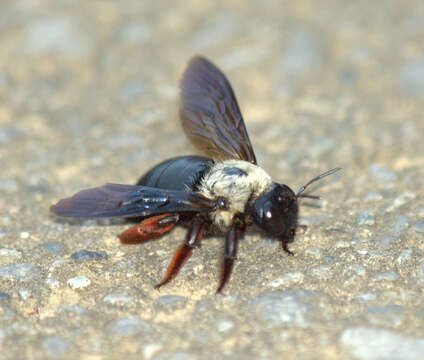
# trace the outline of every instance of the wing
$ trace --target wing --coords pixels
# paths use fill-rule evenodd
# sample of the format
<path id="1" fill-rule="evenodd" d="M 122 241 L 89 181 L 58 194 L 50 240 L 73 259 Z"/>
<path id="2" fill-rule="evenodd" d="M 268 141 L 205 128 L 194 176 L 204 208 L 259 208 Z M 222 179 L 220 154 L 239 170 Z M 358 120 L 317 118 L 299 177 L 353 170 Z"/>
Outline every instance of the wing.
<path id="1" fill-rule="evenodd" d="M 180 83 L 180 92 L 181 100 L 179 112 L 185 133 L 194 145 L 213 158 L 224 160 L 229 159 L 235 159 L 244 160 L 256 164 L 256 158 L 238 105 L 233 91 L 229 82 L 225 76 L 218 68 L 205 58 L 196 55 L 189 63 Z"/>
<path id="2" fill-rule="evenodd" d="M 70 217 L 88 218 L 109 217 L 143 217 L 157 214 L 173 212 L 200 212 L 210 210 L 214 207 L 215 202 L 196 193 L 192 192 L 166 190 L 142 186 L 125 185 L 117 184 L 106 184 L 102 186 L 80 191 L 71 197 L 60 200 L 57 204 L 53 205 L 50 209 L 53 213 L 59 216 Z"/>

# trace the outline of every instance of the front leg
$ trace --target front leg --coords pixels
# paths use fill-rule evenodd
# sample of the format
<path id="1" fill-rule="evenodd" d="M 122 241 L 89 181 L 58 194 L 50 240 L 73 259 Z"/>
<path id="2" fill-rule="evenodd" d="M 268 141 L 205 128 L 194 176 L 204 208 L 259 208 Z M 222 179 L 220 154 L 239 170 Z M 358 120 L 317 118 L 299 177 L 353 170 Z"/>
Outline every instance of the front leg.
<path id="1" fill-rule="evenodd" d="M 238 241 L 241 235 L 241 230 L 235 227 L 233 227 L 226 233 L 225 252 L 224 261 L 223 261 L 220 280 L 220 284 L 217 290 L 217 293 L 221 293 L 222 290 L 228 281 L 230 277 L 232 270 L 235 258 L 236 258 Z"/>
<path id="2" fill-rule="evenodd" d="M 285 239 L 282 239 L 281 242 L 282 249 L 287 253 L 292 256 L 294 256 L 294 252 L 292 252 L 292 251 L 288 249 L 288 245 L 289 241 L 288 243 Z M 290 242 L 292 242 L 291 240 Z"/>
<path id="3" fill-rule="evenodd" d="M 288 249 L 288 244 L 293 242 L 296 235 L 296 227 L 292 228 L 292 230 L 291 228 L 287 234 L 282 236 L 280 240 L 282 248 L 285 252 L 292 256 L 294 256 L 294 253 Z"/>

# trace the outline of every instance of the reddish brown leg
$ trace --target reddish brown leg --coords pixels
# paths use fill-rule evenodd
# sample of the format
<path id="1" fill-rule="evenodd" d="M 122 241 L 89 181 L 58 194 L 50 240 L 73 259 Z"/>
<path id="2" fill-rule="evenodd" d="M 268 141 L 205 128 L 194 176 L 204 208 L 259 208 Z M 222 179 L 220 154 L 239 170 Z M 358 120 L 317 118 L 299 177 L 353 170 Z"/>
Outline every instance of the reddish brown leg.
<path id="1" fill-rule="evenodd" d="M 156 289 L 167 283 L 175 277 L 190 257 L 195 246 L 198 245 L 202 237 L 207 224 L 206 224 L 204 220 L 197 216 L 193 221 L 186 235 L 185 243 L 178 248 L 173 257 L 168 267 L 165 275 L 163 279 L 160 283 L 155 286 Z"/>
<path id="2" fill-rule="evenodd" d="M 217 290 L 217 293 L 220 293 L 228 281 L 230 277 L 235 259 L 236 257 L 238 240 L 240 236 L 240 231 L 236 228 L 231 228 L 227 233 L 226 238 L 224 263 L 223 261 L 220 280 L 220 284 Z"/>
<path id="3" fill-rule="evenodd" d="M 150 217 L 145 219 L 139 224 L 128 229 L 121 233 L 119 237 L 122 243 L 130 244 L 144 242 L 148 240 L 160 237 L 163 234 L 171 230 L 175 226 L 179 219 L 179 216 L 176 214 L 172 214 L 168 213 L 156 216 Z"/>

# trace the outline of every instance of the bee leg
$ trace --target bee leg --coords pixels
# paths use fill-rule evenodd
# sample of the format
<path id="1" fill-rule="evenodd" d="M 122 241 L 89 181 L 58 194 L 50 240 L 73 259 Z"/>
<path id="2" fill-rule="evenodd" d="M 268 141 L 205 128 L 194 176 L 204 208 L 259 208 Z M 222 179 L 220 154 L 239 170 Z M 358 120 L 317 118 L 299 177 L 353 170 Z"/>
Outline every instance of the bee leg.
<path id="1" fill-rule="evenodd" d="M 179 215 L 177 214 L 166 213 L 160 215 L 147 218 L 141 221 L 141 223 L 126 230 L 119 235 L 121 242 L 127 244 L 139 243 L 147 241 L 159 237 L 163 234 L 171 230 L 175 226 L 179 219 Z"/>
<path id="2" fill-rule="evenodd" d="M 154 286 L 157 289 L 167 283 L 175 277 L 186 262 L 190 258 L 192 254 L 193 248 L 198 245 L 202 237 L 207 224 L 202 218 L 196 217 L 193 221 L 186 235 L 185 242 L 178 248 L 173 257 L 168 267 L 165 275 L 161 282 Z"/>
<path id="3" fill-rule="evenodd" d="M 284 239 L 282 239 L 281 242 L 282 249 L 287 253 L 292 256 L 294 256 L 294 252 L 290 251 L 288 248 L 288 243 L 292 242 L 293 241 L 289 241 L 289 242 Z"/>
<path id="4" fill-rule="evenodd" d="M 228 281 L 232 272 L 234 261 L 236 257 L 238 240 L 240 236 L 240 230 L 234 227 L 229 230 L 226 235 L 225 250 L 225 254 L 221 272 L 220 280 L 220 284 L 217 290 L 217 293 L 221 293 L 222 290 Z"/>

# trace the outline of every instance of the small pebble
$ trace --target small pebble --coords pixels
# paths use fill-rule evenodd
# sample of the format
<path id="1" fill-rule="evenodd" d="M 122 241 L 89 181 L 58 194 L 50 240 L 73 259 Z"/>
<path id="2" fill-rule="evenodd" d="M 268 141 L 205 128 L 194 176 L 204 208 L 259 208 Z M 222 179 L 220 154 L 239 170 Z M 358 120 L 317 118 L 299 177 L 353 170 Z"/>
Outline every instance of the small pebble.
<path id="1" fill-rule="evenodd" d="M 43 247 L 53 254 L 60 254 L 64 252 L 64 247 L 62 244 L 55 242 L 47 242 L 41 245 L 43 246 Z"/>
<path id="2" fill-rule="evenodd" d="M 77 289 L 84 288 L 90 285 L 91 284 L 91 280 L 88 278 L 84 276 L 77 276 L 68 280 L 67 283 L 72 289 Z"/>
<path id="3" fill-rule="evenodd" d="M 360 276 L 364 276 L 366 274 L 366 270 L 363 266 L 355 264 L 349 266 L 349 269 L 356 273 L 356 274 Z"/>
<path id="4" fill-rule="evenodd" d="M 61 305 L 60 308 L 59 308 L 61 312 L 71 312 L 76 315 L 84 315 L 87 311 L 87 309 L 83 307 L 76 305 Z"/>
<path id="5" fill-rule="evenodd" d="M 20 235 L 21 239 L 28 239 L 30 235 L 29 232 L 21 232 Z"/>
<path id="6" fill-rule="evenodd" d="M 377 201 L 383 199 L 383 197 L 380 193 L 370 192 L 365 196 L 364 201 Z"/>
<path id="7" fill-rule="evenodd" d="M 406 191 L 402 193 L 402 194 L 395 198 L 395 199 L 391 205 L 386 209 L 386 211 L 391 212 L 400 207 L 404 205 L 411 200 L 415 198 L 415 194 L 409 191 Z"/>
<path id="8" fill-rule="evenodd" d="M 107 255 L 105 251 L 94 251 L 84 250 L 80 250 L 75 252 L 71 255 L 71 259 L 75 261 L 80 263 L 81 262 L 93 260 L 98 260 L 107 258 Z"/>
<path id="9" fill-rule="evenodd" d="M 394 360 L 414 360 L 421 359 L 424 352 L 424 339 L 417 338 L 403 335 L 399 333 L 384 329 L 371 327 L 355 327 L 345 329 L 340 336 L 340 341 L 342 345 L 351 355 L 360 360 L 377 360 L 381 359 Z"/>
<path id="10" fill-rule="evenodd" d="M 264 320 L 270 324 L 278 326 L 296 326 L 306 328 L 310 325 L 310 319 L 315 316 L 319 316 L 323 313 L 317 310 L 313 305 L 306 301 L 311 300 L 311 303 L 317 303 L 317 301 L 312 301 L 322 293 L 316 291 L 299 289 L 294 290 L 274 291 L 269 291 L 250 299 L 249 302 L 250 307 Z"/>
<path id="11" fill-rule="evenodd" d="M 149 360 L 154 356 L 162 349 L 162 345 L 157 343 L 151 343 L 153 344 L 148 344 L 144 346 L 143 351 L 144 359 Z"/>
<path id="12" fill-rule="evenodd" d="M 362 303 L 373 301 L 378 297 L 375 294 L 371 293 L 361 293 L 363 294 L 358 294 L 355 298 Z"/>
<path id="13" fill-rule="evenodd" d="M 65 264 L 69 262 L 69 259 L 61 258 L 52 262 L 49 268 L 49 272 L 53 272 L 56 268 L 60 268 L 65 265 Z"/>
<path id="14" fill-rule="evenodd" d="M 322 256 L 322 252 L 320 248 L 316 247 L 310 247 L 306 249 L 305 250 L 305 255 L 311 257 L 312 257 L 316 259 L 320 259 Z"/>
<path id="15" fill-rule="evenodd" d="M 375 216 L 373 212 L 371 210 L 367 209 L 362 211 L 357 215 L 357 224 L 361 226 L 364 225 L 374 225 L 375 223 Z"/>
<path id="16" fill-rule="evenodd" d="M 289 286 L 302 283 L 305 277 L 303 273 L 299 272 L 290 272 L 292 273 L 288 273 L 281 277 L 277 278 L 273 280 L 268 283 L 268 286 L 275 288 L 283 286 Z"/>
<path id="17" fill-rule="evenodd" d="M 219 332 L 227 332 L 233 328 L 234 326 L 234 322 L 228 319 L 219 319 L 217 323 L 217 328 Z"/>
<path id="18" fill-rule="evenodd" d="M 123 336 L 128 336 L 136 334 L 145 333 L 151 333 L 151 328 L 150 324 L 136 316 L 130 316 L 115 320 L 110 326 L 111 329 L 115 334 Z"/>
<path id="19" fill-rule="evenodd" d="M 12 262 L 22 258 L 22 252 L 19 251 L 15 249 L 4 248 L 0 248 L 0 264 L 4 264 Z"/>
<path id="20" fill-rule="evenodd" d="M 340 240 L 338 241 L 334 244 L 334 248 L 339 249 L 347 248 L 351 246 L 351 243 L 348 241 L 344 240 Z"/>
<path id="21" fill-rule="evenodd" d="M 154 305 L 157 310 L 170 314 L 174 313 L 177 310 L 183 309 L 186 305 L 187 301 L 187 298 L 182 296 L 176 295 L 165 295 L 157 298 Z"/>
<path id="22" fill-rule="evenodd" d="M 113 293 L 105 296 L 103 299 L 104 302 L 114 305 L 121 305 L 132 302 L 134 298 L 124 293 Z"/>
<path id="23" fill-rule="evenodd" d="M 0 266 L 0 277 L 11 279 L 27 280 L 31 280 L 39 276 L 40 272 L 39 268 L 32 264 L 28 263 L 20 263 L 16 264 L 11 264 Z"/>

